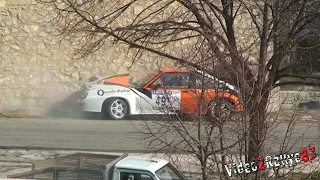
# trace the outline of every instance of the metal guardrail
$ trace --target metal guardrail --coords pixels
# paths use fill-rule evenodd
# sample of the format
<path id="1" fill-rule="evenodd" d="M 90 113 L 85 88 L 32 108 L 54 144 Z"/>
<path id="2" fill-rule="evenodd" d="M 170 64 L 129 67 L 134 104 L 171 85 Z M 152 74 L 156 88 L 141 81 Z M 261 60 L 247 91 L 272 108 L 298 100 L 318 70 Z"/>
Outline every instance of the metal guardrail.
<path id="1" fill-rule="evenodd" d="M 64 167 L 53 167 L 49 168 L 22 173 L 8 176 L 10 178 L 30 179 L 49 180 L 103 180 L 104 175 L 104 171 L 102 170 L 91 169 L 87 169 Z"/>
<path id="2" fill-rule="evenodd" d="M 37 161 L 32 164 L 32 171 L 28 172 L 11 175 L 7 178 L 31 179 L 48 180 L 103 180 L 106 175 L 106 167 L 107 165 L 111 166 L 115 163 L 127 156 L 127 153 L 120 156 L 116 155 L 105 155 L 95 154 L 79 153 L 53 158 Z M 188 180 L 201 180 L 201 173 L 193 172 L 181 172 Z"/>
<path id="3" fill-rule="evenodd" d="M 32 164 L 32 171 L 28 172 L 11 175 L 7 178 L 31 179 L 48 180 L 103 180 L 106 175 L 106 167 L 111 165 L 129 155 L 126 153 L 120 156 L 116 155 L 103 155 L 99 154 L 79 153 L 68 155 L 59 157 L 36 161 Z M 107 168 L 112 168 L 111 166 Z"/>
<path id="4" fill-rule="evenodd" d="M 22 173 L 21 173 L 9 176 L 7 177 L 12 178 L 26 179 L 53 180 L 103 180 L 106 171 L 94 169 L 88 169 L 60 167 L 53 167 L 49 168 Z M 186 179 L 191 180 L 201 180 L 202 178 L 201 173 L 189 172 L 182 172 Z"/>
<path id="5" fill-rule="evenodd" d="M 52 167 L 69 167 L 85 169 L 87 169 L 106 170 L 106 165 L 108 164 L 119 157 L 120 156 L 114 155 L 107 155 L 95 154 L 79 153 L 75 153 L 77 154 L 73 154 L 44 160 L 36 161 L 32 164 L 32 171 L 44 169 Z"/>

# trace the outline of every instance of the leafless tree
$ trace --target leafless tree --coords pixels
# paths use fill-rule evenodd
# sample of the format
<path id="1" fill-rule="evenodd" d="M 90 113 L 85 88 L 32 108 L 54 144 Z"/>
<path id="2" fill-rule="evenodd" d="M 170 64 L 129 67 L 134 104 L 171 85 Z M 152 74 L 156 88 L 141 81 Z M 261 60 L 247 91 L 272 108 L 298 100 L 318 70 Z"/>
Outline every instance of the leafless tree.
<path id="1" fill-rule="evenodd" d="M 248 141 L 245 161 L 250 162 L 261 155 L 267 128 L 267 105 L 272 89 L 281 84 L 277 83 L 282 77 L 293 76 L 300 78 L 295 84 L 314 84 L 314 73 L 309 73 L 298 75 L 292 73 L 293 66 L 291 60 L 295 55 L 300 34 L 319 18 L 319 2 L 315 0 L 211 0 L 156 0 L 152 1 L 122 0 L 48 0 L 50 1 L 39 1 L 56 9 L 51 13 L 56 16 L 51 21 L 56 24 L 63 36 L 73 37 L 81 45 L 77 52 L 78 55 L 85 56 L 93 53 L 102 48 L 107 41 L 122 42 L 128 44 L 131 50 L 136 52 L 136 57 L 141 53 L 150 52 L 172 60 L 184 66 L 198 69 L 238 87 L 239 91 L 236 95 L 240 97 L 243 109 L 242 118 L 246 128 L 242 134 Z M 199 153 L 203 153 L 206 149 L 202 143 L 213 141 L 211 138 L 203 142 L 200 135 L 197 141 L 186 135 L 184 142 L 190 140 L 195 143 Z M 213 126 L 205 124 L 203 132 L 213 133 Z M 134 15 L 129 13 L 138 8 L 139 12 Z M 224 124 L 215 124 L 222 131 Z M 223 150 L 226 145 L 222 143 L 219 151 Z M 206 156 L 201 156 L 201 161 L 207 161 Z M 190 122 L 192 127 L 196 126 L 198 122 Z M 181 129 L 182 133 L 191 129 Z M 180 120 L 174 123 L 184 124 Z M 167 126 L 166 131 L 172 130 Z M 138 59 L 134 58 L 133 63 Z M 181 134 L 180 138 L 185 136 Z"/>

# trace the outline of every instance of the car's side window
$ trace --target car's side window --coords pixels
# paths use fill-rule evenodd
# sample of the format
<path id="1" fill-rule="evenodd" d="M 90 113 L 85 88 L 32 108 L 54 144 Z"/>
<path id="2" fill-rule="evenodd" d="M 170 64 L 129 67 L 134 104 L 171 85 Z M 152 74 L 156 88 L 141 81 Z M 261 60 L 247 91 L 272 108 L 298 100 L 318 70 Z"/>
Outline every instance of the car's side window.
<path id="1" fill-rule="evenodd" d="M 150 176 L 146 174 L 139 173 L 127 172 L 121 172 L 120 175 L 120 180 L 152 180 L 154 179 Z"/>
<path id="2" fill-rule="evenodd" d="M 188 88 L 190 80 L 189 74 L 187 73 L 164 73 L 161 77 L 151 84 L 151 88 L 159 86 L 163 88 Z"/>

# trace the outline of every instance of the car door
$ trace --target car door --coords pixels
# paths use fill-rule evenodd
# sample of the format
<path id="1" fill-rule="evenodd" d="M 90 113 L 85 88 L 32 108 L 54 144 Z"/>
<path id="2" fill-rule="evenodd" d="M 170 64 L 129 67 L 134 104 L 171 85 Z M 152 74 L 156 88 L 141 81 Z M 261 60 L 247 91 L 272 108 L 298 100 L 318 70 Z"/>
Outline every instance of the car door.
<path id="1" fill-rule="evenodd" d="M 190 89 L 189 85 L 190 83 L 190 76 L 189 72 L 163 72 L 161 76 L 152 83 L 149 87 L 152 92 L 152 97 L 154 105 L 159 110 L 168 113 L 175 111 L 181 111 L 190 114 L 195 112 L 197 105 L 196 99 L 197 93 L 195 89 Z"/>

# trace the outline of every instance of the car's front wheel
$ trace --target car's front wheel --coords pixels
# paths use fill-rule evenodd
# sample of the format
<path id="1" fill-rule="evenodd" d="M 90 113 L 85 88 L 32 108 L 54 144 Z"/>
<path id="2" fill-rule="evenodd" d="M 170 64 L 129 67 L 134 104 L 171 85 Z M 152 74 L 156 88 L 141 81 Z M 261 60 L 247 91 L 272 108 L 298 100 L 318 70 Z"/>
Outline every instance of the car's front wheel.
<path id="1" fill-rule="evenodd" d="M 124 99 L 120 98 L 110 98 L 109 100 L 108 98 L 104 104 L 104 112 L 106 116 L 112 119 L 118 120 L 123 119 L 129 114 L 129 106 L 127 102 Z"/>

